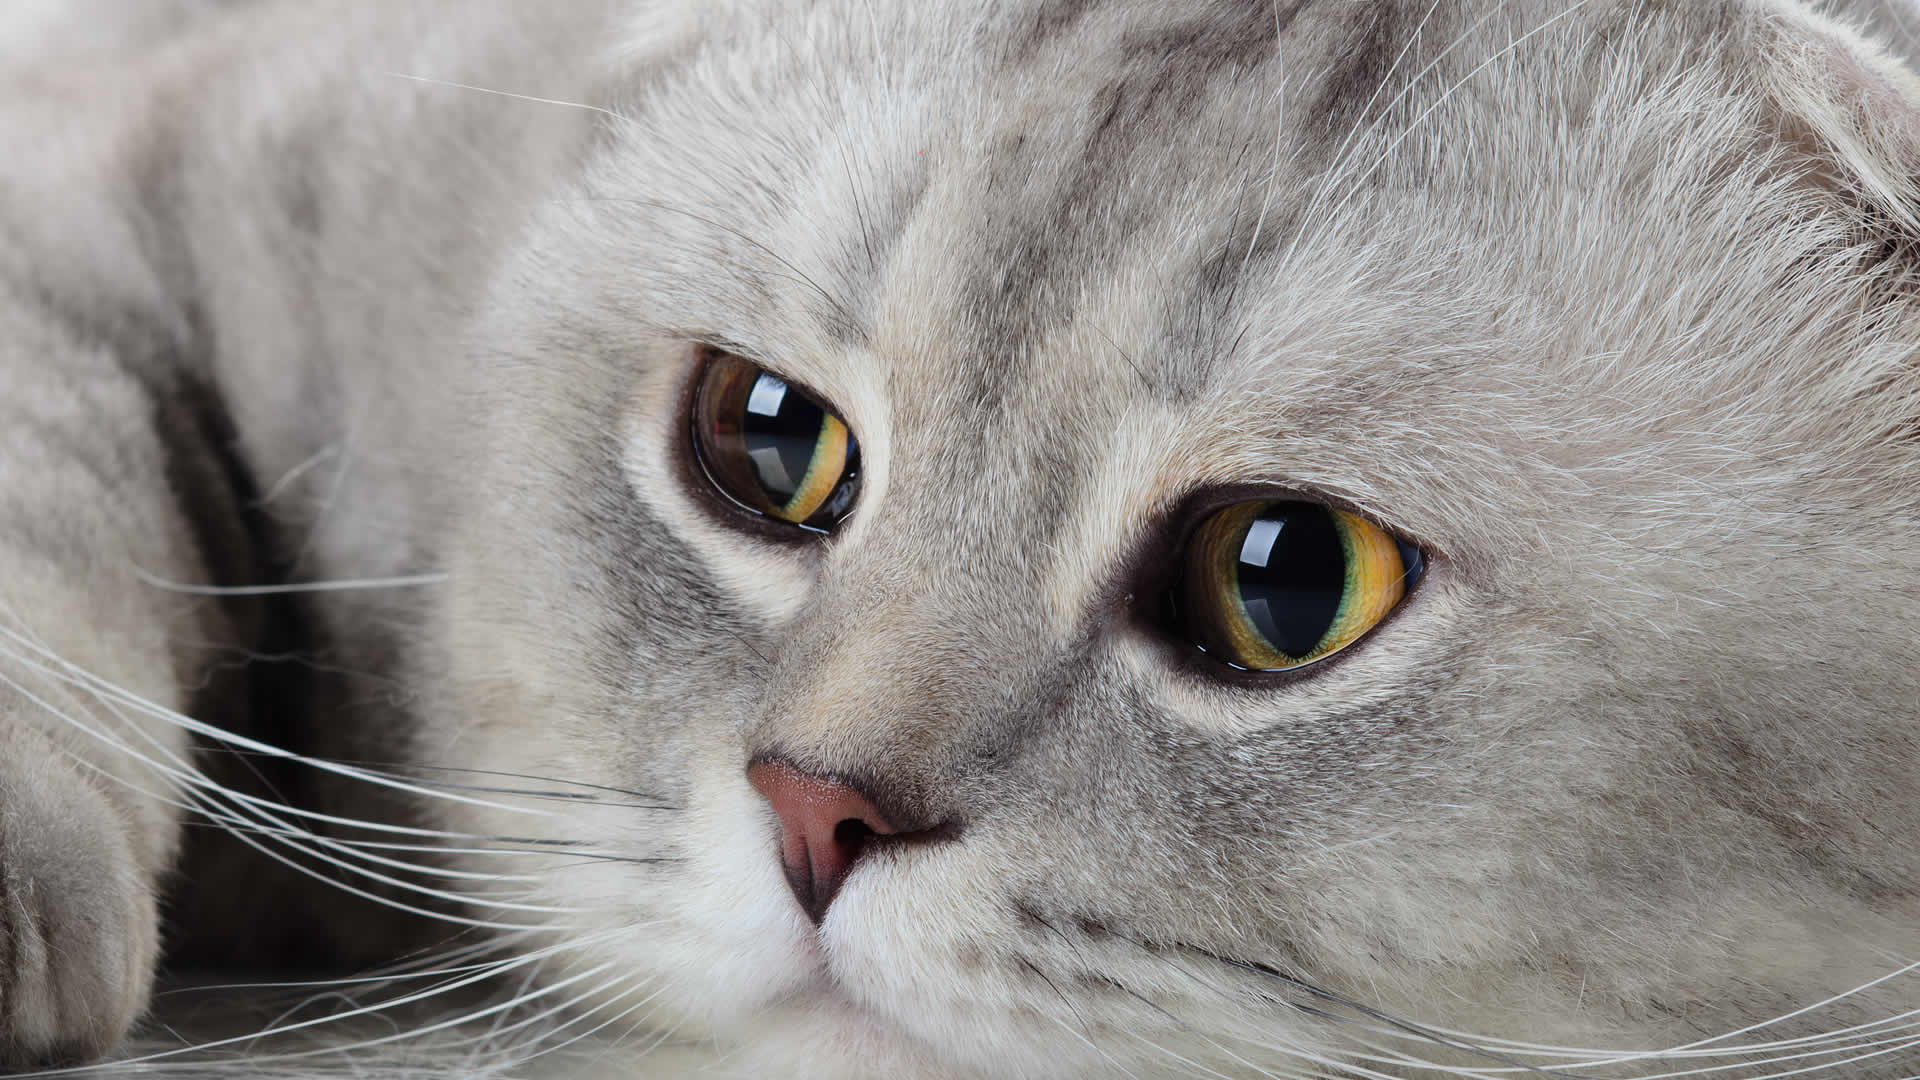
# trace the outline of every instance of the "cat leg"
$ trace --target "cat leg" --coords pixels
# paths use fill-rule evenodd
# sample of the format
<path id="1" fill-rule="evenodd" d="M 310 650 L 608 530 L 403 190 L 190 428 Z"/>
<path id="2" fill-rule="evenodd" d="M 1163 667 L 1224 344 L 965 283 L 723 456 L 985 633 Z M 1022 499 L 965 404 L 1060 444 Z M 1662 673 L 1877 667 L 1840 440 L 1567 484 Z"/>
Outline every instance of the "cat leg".
<path id="1" fill-rule="evenodd" d="M 226 624 L 216 602 L 155 587 L 151 580 L 203 581 L 203 553 L 172 493 L 182 473 L 150 391 L 104 347 L 89 345 L 0 282 L 0 1067 L 95 1058 L 113 1048 L 145 1007 L 159 941 L 156 890 L 176 854 L 181 815 L 176 771 L 186 769 L 190 736 L 158 711 L 184 709 L 209 645 L 223 637 Z"/>

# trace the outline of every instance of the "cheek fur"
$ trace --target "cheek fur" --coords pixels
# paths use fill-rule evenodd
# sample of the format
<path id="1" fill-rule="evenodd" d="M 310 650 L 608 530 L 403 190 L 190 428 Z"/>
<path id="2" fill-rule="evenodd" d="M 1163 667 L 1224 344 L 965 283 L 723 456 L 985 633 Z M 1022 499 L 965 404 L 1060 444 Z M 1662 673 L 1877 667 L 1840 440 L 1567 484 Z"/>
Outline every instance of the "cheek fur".
<path id="1" fill-rule="evenodd" d="M 689 422 L 683 406 L 689 372 L 685 364 L 657 364 L 636 389 L 624 422 L 621 466 L 634 498 L 673 532 L 686 539 L 688 549 L 696 553 L 710 577 L 742 606 L 773 625 L 788 621 L 802 609 L 808 597 L 817 560 L 815 554 L 761 539 L 741 523 L 728 522 L 727 515 L 741 512 L 722 504 L 719 494 L 698 487 L 707 482 L 688 456 Z"/>

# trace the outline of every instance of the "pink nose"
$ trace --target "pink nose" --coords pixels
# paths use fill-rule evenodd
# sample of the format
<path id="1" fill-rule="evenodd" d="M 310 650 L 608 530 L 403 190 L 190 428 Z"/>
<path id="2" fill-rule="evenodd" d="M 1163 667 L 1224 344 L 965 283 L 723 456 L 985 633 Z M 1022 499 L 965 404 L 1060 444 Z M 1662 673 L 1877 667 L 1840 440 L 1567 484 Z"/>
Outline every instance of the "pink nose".
<path id="1" fill-rule="evenodd" d="M 867 798 L 845 784 L 813 776 L 781 761 L 757 761 L 748 767 L 748 782 L 769 801 L 782 826 L 781 856 L 787 880 L 802 909 L 816 924 L 820 922 L 870 840 L 876 836 L 891 836 L 900 832 Z"/>

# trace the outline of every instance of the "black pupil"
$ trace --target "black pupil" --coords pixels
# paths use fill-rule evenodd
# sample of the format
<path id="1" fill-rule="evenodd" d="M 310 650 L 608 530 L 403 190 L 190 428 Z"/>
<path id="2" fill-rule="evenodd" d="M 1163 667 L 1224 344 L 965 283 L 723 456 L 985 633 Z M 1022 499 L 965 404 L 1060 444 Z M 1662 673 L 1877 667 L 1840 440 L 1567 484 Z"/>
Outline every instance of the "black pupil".
<path id="1" fill-rule="evenodd" d="M 800 491 L 815 456 L 826 413 L 805 395 L 791 390 L 787 383 L 772 374 L 761 373 L 747 394 L 741 425 L 741 437 L 747 455 L 764 490 L 776 504 L 786 504 Z"/>
<path id="2" fill-rule="evenodd" d="M 1334 623 L 1346 588 L 1347 559 L 1337 523 L 1329 509 L 1313 503 L 1291 502 L 1270 504 L 1253 520 L 1241 545 L 1236 570 L 1244 611 L 1255 627 L 1277 651 L 1292 657 L 1306 657 L 1318 647 Z"/>

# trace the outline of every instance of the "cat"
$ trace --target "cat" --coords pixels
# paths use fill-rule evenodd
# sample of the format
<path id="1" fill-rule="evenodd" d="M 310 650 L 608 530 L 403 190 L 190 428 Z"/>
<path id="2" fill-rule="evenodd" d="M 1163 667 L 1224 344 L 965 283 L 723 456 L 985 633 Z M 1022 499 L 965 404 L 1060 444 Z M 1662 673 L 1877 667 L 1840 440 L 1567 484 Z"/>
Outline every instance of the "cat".
<path id="1" fill-rule="evenodd" d="M 147 1008 L 163 939 L 172 964 L 374 962 L 427 942 L 503 979 L 565 1038 L 643 1028 L 606 1052 L 637 1071 L 659 1041 L 712 1046 L 737 1075 L 811 1077 L 1907 1076 L 1919 1072 L 1920 810 L 1920 87 L 1909 64 L 1920 17 L 1894 0 L 1207 0 L 607 1 L 259 0 L 176 10 L 172 27 L 28 48 L 0 81 L 0 525 L 0 1047 L 15 1068 L 109 1056 Z"/>

